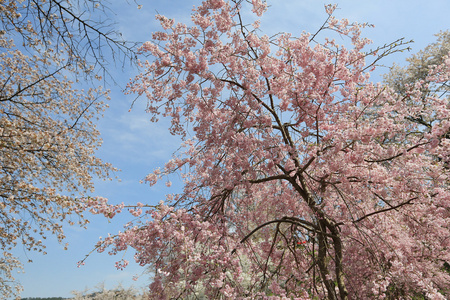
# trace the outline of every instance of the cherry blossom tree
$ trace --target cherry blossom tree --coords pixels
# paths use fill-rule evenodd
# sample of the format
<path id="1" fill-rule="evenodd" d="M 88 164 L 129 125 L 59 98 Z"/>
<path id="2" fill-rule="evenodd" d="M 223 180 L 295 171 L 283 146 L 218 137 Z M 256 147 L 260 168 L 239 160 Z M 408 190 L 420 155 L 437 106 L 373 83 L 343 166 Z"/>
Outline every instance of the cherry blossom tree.
<path id="1" fill-rule="evenodd" d="M 10 253 L 13 248 L 21 244 L 26 251 L 37 251 L 45 253 L 45 240 L 49 233 L 55 235 L 60 243 L 65 238 L 61 224 L 78 224 L 84 227 L 88 221 L 83 217 L 84 204 L 79 197 L 93 190 L 93 177 L 108 178 L 113 167 L 94 156 L 101 143 L 95 123 L 107 106 L 104 100 L 108 99 L 108 92 L 99 83 L 102 74 L 108 73 L 106 61 L 112 58 L 122 62 L 126 58 L 133 58 L 133 45 L 122 41 L 105 18 L 96 18 L 105 14 L 106 7 L 99 1 L 77 1 L 38 0 L 18 1 L 0 1 L 0 201 L 0 245 L 5 252 L 1 264 L 0 284 L 2 297 L 7 297 L 19 291 L 12 282 L 11 270 L 21 265 Z"/>
<path id="2" fill-rule="evenodd" d="M 133 287 L 125 288 L 120 285 L 117 286 L 112 289 L 107 289 L 103 283 L 96 285 L 95 290 L 90 290 L 86 289 L 85 291 L 71 291 L 74 297 L 70 299 L 79 300 L 107 300 L 111 299 L 118 300 L 141 300 L 148 299 L 144 293 Z"/>
<path id="3" fill-rule="evenodd" d="M 447 81 L 439 82 L 434 82 L 429 80 L 428 73 L 431 69 L 442 64 L 448 57 L 450 50 L 450 31 L 446 30 L 436 34 L 437 41 L 429 45 L 424 49 L 413 55 L 407 59 L 408 66 L 402 67 L 394 64 L 389 73 L 384 76 L 385 82 L 398 93 L 404 95 L 404 100 L 412 105 L 427 105 L 425 100 L 423 104 L 421 100 L 430 97 L 437 97 L 449 100 L 449 87 Z M 434 114 L 421 114 L 414 116 L 410 116 L 408 120 L 421 124 L 424 130 L 431 131 L 434 123 L 439 122 Z M 415 83 L 422 80 L 421 98 L 410 98 L 407 91 L 412 88 Z M 442 137 L 450 138 L 450 132 L 445 132 Z M 414 101 L 420 101 L 417 103 L 410 103 Z"/>
<path id="4" fill-rule="evenodd" d="M 437 36 L 437 41 L 429 45 L 424 49 L 419 51 L 410 57 L 406 59 L 408 66 L 402 67 L 396 64 L 392 67 L 389 73 L 385 75 L 385 82 L 395 90 L 396 92 L 405 94 L 407 87 L 420 80 L 427 80 L 428 74 L 430 67 L 436 66 L 442 64 L 450 51 L 450 31 L 442 31 L 434 36 Z M 439 84 L 439 89 L 435 89 L 434 92 L 443 93 L 449 89 L 445 84 Z"/>
<path id="5" fill-rule="evenodd" d="M 156 122 L 160 116 L 171 119 L 170 133 L 183 137 L 183 146 L 163 168 L 155 170 L 144 179 L 151 186 L 164 179 L 169 186 L 172 177 L 180 175 L 184 184 L 182 192 L 167 195 L 166 200 L 155 207 L 140 204 L 128 209 L 136 219 L 126 224 L 123 232 L 100 240 L 96 247 L 100 253 L 108 248 L 111 255 L 133 247 L 136 262 L 153 270 L 154 277 L 150 287 L 150 297 L 156 299 L 194 298 L 201 295 L 211 299 L 445 299 L 449 296 L 450 276 L 447 266 L 450 259 L 450 213 L 449 170 L 444 167 L 449 158 L 450 142 L 441 135 L 450 128 L 448 101 L 433 94 L 423 95 L 421 91 L 428 86 L 446 82 L 450 75 L 450 60 L 447 56 L 427 73 L 425 81 L 417 81 L 409 86 L 406 94 L 397 92 L 384 84 L 371 82 L 370 75 L 379 59 L 401 49 L 392 44 L 367 51 L 370 41 L 360 36 L 364 25 L 336 19 L 332 14 L 336 6 L 326 5 L 327 20 L 316 33 L 264 35 L 260 32 L 258 19 L 251 24 L 244 20 L 249 11 L 260 18 L 268 6 L 262 0 L 207 0 L 193 10 L 190 26 L 158 14 L 163 31 L 153 33 L 151 40 L 143 44 L 141 51 L 152 56 L 152 60 L 142 62 L 143 71 L 129 86 L 129 92 L 146 97 L 148 111 Z M 92 212 L 101 213 L 110 218 L 123 209 L 125 205 L 109 206 L 104 198 L 87 202 Z M 433 116 L 437 120 L 431 130 L 424 130 L 424 125 L 410 120 L 421 115 Z M 322 37 L 326 32 L 348 38 L 342 46 L 334 39 Z M 118 268 L 124 268 L 129 263 L 123 260 L 116 263 Z"/>

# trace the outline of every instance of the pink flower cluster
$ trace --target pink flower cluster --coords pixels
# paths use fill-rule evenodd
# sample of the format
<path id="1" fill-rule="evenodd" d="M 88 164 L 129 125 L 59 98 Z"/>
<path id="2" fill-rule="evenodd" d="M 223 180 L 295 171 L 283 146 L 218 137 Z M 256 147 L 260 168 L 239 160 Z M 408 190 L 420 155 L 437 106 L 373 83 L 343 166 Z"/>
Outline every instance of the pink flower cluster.
<path id="1" fill-rule="evenodd" d="M 111 219 L 117 214 L 121 212 L 125 205 L 122 203 L 118 205 L 112 205 L 108 204 L 108 199 L 103 197 L 89 197 L 84 199 L 83 198 L 85 207 L 93 214 L 102 214 L 106 217 L 110 219 Z"/>

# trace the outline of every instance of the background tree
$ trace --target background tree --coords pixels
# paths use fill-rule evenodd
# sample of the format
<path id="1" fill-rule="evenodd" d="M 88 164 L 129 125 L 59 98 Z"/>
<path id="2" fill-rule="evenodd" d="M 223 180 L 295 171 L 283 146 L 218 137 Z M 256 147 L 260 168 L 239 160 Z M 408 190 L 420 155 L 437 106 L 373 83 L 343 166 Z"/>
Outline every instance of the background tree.
<path id="1" fill-rule="evenodd" d="M 436 34 L 437 40 L 436 42 L 429 45 L 424 49 L 417 52 L 417 53 L 406 59 L 408 64 L 404 67 L 394 64 L 389 73 L 385 75 L 385 82 L 399 94 L 406 94 L 408 87 L 421 80 L 427 81 L 428 74 L 431 68 L 442 64 L 447 57 L 450 51 L 450 32 L 447 30 Z M 446 82 L 443 82 L 436 86 L 431 90 L 423 91 L 430 93 L 446 93 L 448 86 Z M 423 96 L 426 97 L 427 93 Z"/>
<path id="2" fill-rule="evenodd" d="M 450 211 L 448 181 L 449 171 L 444 166 L 450 150 L 450 144 L 441 138 L 450 126 L 448 101 L 432 94 L 422 97 L 427 83 L 441 84 L 449 80 L 450 60 L 446 58 L 428 73 L 425 82 L 417 81 L 407 91 L 411 101 L 402 101 L 404 96 L 386 86 L 368 80 L 377 59 L 395 51 L 395 46 L 387 45 L 372 51 L 364 51 L 370 42 L 359 35 L 363 25 L 335 19 L 332 14 L 335 6 L 325 6 L 329 17 L 316 34 L 302 33 L 299 38 L 285 32 L 271 37 L 259 34 L 259 21 L 247 25 L 240 11 L 248 9 L 260 17 L 266 9 L 266 2 L 209 0 L 193 10 L 191 27 L 158 14 L 163 30 L 153 34 L 151 41 L 145 43 L 140 50 L 153 56 L 153 60 L 142 63 L 143 71 L 129 86 L 129 91 L 147 97 L 149 111 L 156 121 L 159 115 L 172 119 L 171 133 L 184 137 L 184 148 L 162 170 L 158 169 L 145 178 L 151 186 L 163 178 L 180 173 L 185 182 L 181 194 L 167 195 L 166 203 L 150 208 L 142 215 L 145 204 L 129 209 L 133 215 L 142 217 L 125 225 L 125 231 L 99 242 L 96 249 L 101 252 L 110 246 L 112 255 L 131 247 L 136 250 L 136 262 L 153 268 L 155 276 L 150 288 L 150 298 L 194 298 L 200 293 L 211 299 L 254 298 L 342 299 L 413 298 L 446 299 L 450 276 L 444 267 L 450 256 Z M 92 211 L 110 217 L 124 206 L 108 206 L 104 198 L 89 201 Z M 430 131 L 423 131 L 423 125 L 408 119 L 433 115 L 437 121 Z M 331 39 L 318 39 L 325 30 L 348 38 L 346 47 Z M 121 260 L 116 266 L 123 269 L 129 262 Z"/>
<path id="3" fill-rule="evenodd" d="M 92 176 L 108 179 L 112 166 L 95 157 L 95 150 L 102 144 L 95 123 L 107 106 L 103 101 L 108 98 L 108 93 L 99 83 L 103 75 L 108 73 L 108 61 L 125 61 L 126 57 L 133 60 L 133 45 L 120 39 L 120 35 L 113 31 L 113 25 L 108 19 L 107 9 L 101 1 L 72 1 L 40 0 L 18 1 L 7 0 L 0 3 L 0 223 L 0 245 L 6 251 L 2 263 L 14 266 L 17 261 L 8 252 L 17 245 L 22 245 L 25 250 L 45 251 L 44 241 L 48 233 L 54 234 L 61 242 L 64 238 L 62 224 L 66 221 L 70 224 L 79 223 L 82 227 L 88 222 L 83 216 L 83 204 L 78 197 L 93 190 Z M 3 286 L 9 280 L 7 276 L 0 279 Z"/>
<path id="4" fill-rule="evenodd" d="M 118 300 L 143 300 L 149 298 L 145 294 L 138 290 L 132 287 L 124 288 L 120 285 L 112 289 L 106 289 L 104 284 L 98 284 L 94 290 L 76 291 L 71 292 L 75 296 L 70 299 L 79 300 L 107 300 L 111 299 Z"/>
<path id="5" fill-rule="evenodd" d="M 430 80 L 428 75 L 431 70 L 444 63 L 450 52 L 450 32 L 447 30 L 436 34 L 437 38 L 436 42 L 429 45 L 424 49 L 418 52 L 407 59 L 407 64 L 404 68 L 394 64 L 389 73 L 384 76 L 385 82 L 387 84 L 403 97 L 402 101 L 405 101 L 411 105 L 427 105 L 426 99 L 430 97 L 437 97 L 443 99 L 449 100 L 449 93 L 450 88 L 447 80 L 436 83 Z M 407 117 L 411 121 L 420 124 L 423 130 L 428 132 L 432 131 L 434 125 L 442 121 L 437 119 L 435 114 L 425 113 L 414 116 Z M 410 97 L 410 91 L 414 89 L 417 82 L 421 82 L 421 97 Z M 449 132 L 444 132 L 442 138 L 450 138 Z M 415 103 L 412 101 L 419 101 Z"/>

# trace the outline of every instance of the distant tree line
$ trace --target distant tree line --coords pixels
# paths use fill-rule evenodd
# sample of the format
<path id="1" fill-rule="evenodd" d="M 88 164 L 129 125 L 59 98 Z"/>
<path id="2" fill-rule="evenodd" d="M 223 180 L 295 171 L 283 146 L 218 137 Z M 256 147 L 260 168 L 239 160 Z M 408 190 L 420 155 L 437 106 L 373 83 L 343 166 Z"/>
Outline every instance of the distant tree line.
<path id="1" fill-rule="evenodd" d="M 68 299 L 70 298 L 56 297 L 43 297 L 45 298 L 37 297 L 28 297 L 24 298 L 21 298 L 21 300 L 61 300 Z"/>

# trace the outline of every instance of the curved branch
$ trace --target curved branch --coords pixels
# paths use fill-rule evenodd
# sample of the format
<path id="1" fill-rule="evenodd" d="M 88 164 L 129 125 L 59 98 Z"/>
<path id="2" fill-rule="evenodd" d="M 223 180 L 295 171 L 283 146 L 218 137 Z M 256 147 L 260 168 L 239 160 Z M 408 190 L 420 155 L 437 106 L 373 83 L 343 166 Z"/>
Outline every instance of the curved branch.
<path id="1" fill-rule="evenodd" d="M 241 239 L 240 243 L 242 244 L 256 232 L 262 228 L 268 225 L 276 223 L 278 224 L 283 223 L 288 223 L 302 227 L 307 230 L 312 232 L 319 233 L 325 236 L 331 237 L 335 237 L 335 235 L 324 232 L 320 230 L 318 230 L 317 226 L 307 221 L 305 221 L 295 217 L 283 217 L 283 218 L 266 222 L 258 226 L 254 229 L 242 239 Z M 237 250 L 236 248 L 232 250 L 231 254 L 234 254 Z"/>

